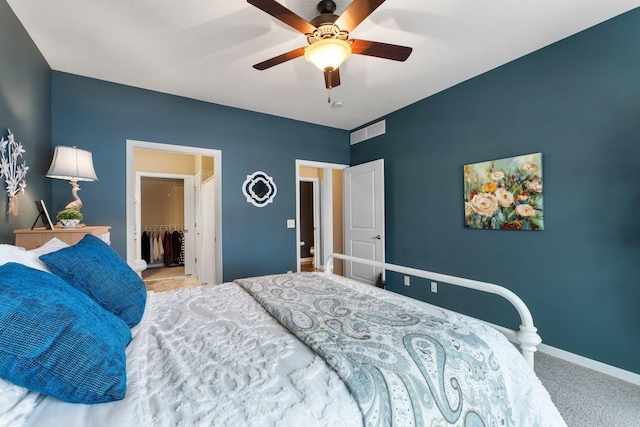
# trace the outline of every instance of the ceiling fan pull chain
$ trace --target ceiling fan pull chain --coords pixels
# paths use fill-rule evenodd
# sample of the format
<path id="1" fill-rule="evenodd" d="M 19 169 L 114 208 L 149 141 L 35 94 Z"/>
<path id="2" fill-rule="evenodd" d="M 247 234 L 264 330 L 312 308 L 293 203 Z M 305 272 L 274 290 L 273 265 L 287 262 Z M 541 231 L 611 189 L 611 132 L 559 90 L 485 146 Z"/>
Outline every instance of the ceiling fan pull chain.
<path id="1" fill-rule="evenodd" d="M 328 91 L 328 102 L 330 105 L 331 101 L 331 88 L 329 88 Z"/>

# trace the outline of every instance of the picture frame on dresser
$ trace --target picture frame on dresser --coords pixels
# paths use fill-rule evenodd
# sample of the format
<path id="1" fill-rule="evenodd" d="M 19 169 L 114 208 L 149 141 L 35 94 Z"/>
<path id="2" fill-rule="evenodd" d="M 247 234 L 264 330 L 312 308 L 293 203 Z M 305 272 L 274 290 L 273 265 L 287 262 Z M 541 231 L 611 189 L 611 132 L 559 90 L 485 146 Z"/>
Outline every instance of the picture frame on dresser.
<path id="1" fill-rule="evenodd" d="M 53 224 L 46 208 L 46 206 L 43 200 L 36 200 L 35 203 L 39 213 L 31 228 L 32 231 L 35 227 L 39 219 L 42 219 L 45 228 L 49 230 L 53 230 Z"/>

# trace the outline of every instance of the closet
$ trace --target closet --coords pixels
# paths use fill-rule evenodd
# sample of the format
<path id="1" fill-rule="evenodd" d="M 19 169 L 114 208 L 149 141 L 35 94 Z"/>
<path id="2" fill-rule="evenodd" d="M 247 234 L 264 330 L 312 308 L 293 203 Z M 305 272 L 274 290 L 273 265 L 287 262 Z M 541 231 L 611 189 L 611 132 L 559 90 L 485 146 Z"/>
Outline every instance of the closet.
<path id="1" fill-rule="evenodd" d="M 146 261 L 148 269 L 161 268 L 184 267 L 185 263 L 185 196 L 184 179 L 175 178 L 149 177 L 144 176 L 140 177 L 140 226 L 141 236 L 139 240 L 141 257 Z M 180 269 L 180 275 L 184 275 L 184 271 Z"/>

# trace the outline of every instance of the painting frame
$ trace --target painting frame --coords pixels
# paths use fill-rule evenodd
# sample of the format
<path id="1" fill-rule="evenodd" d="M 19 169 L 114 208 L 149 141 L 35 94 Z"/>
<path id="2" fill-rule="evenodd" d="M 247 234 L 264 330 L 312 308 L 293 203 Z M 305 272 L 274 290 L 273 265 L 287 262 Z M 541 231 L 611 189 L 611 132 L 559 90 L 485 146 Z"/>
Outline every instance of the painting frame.
<path id="1" fill-rule="evenodd" d="M 466 228 L 480 229 L 525 230 L 540 231 L 544 230 L 543 180 L 542 171 L 542 153 L 528 154 L 464 165 L 464 216 Z"/>

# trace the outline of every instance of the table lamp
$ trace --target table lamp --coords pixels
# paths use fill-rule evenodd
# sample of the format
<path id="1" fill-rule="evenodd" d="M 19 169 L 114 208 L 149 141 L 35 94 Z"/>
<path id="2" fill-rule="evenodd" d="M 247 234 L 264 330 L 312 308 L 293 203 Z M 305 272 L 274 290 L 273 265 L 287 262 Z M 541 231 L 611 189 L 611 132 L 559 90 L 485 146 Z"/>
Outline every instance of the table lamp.
<path id="1" fill-rule="evenodd" d="M 93 164 L 91 152 L 74 147 L 60 146 L 56 146 L 51 164 L 46 176 L 52 178 L 69 180 L 72 187 L 72 193 L 74 200 L 67 205 L 64 209 L 74 209 L 80 211 L 83 203 L 76 193 L 81 190 L 77 181 L 98 181 Z"/>

